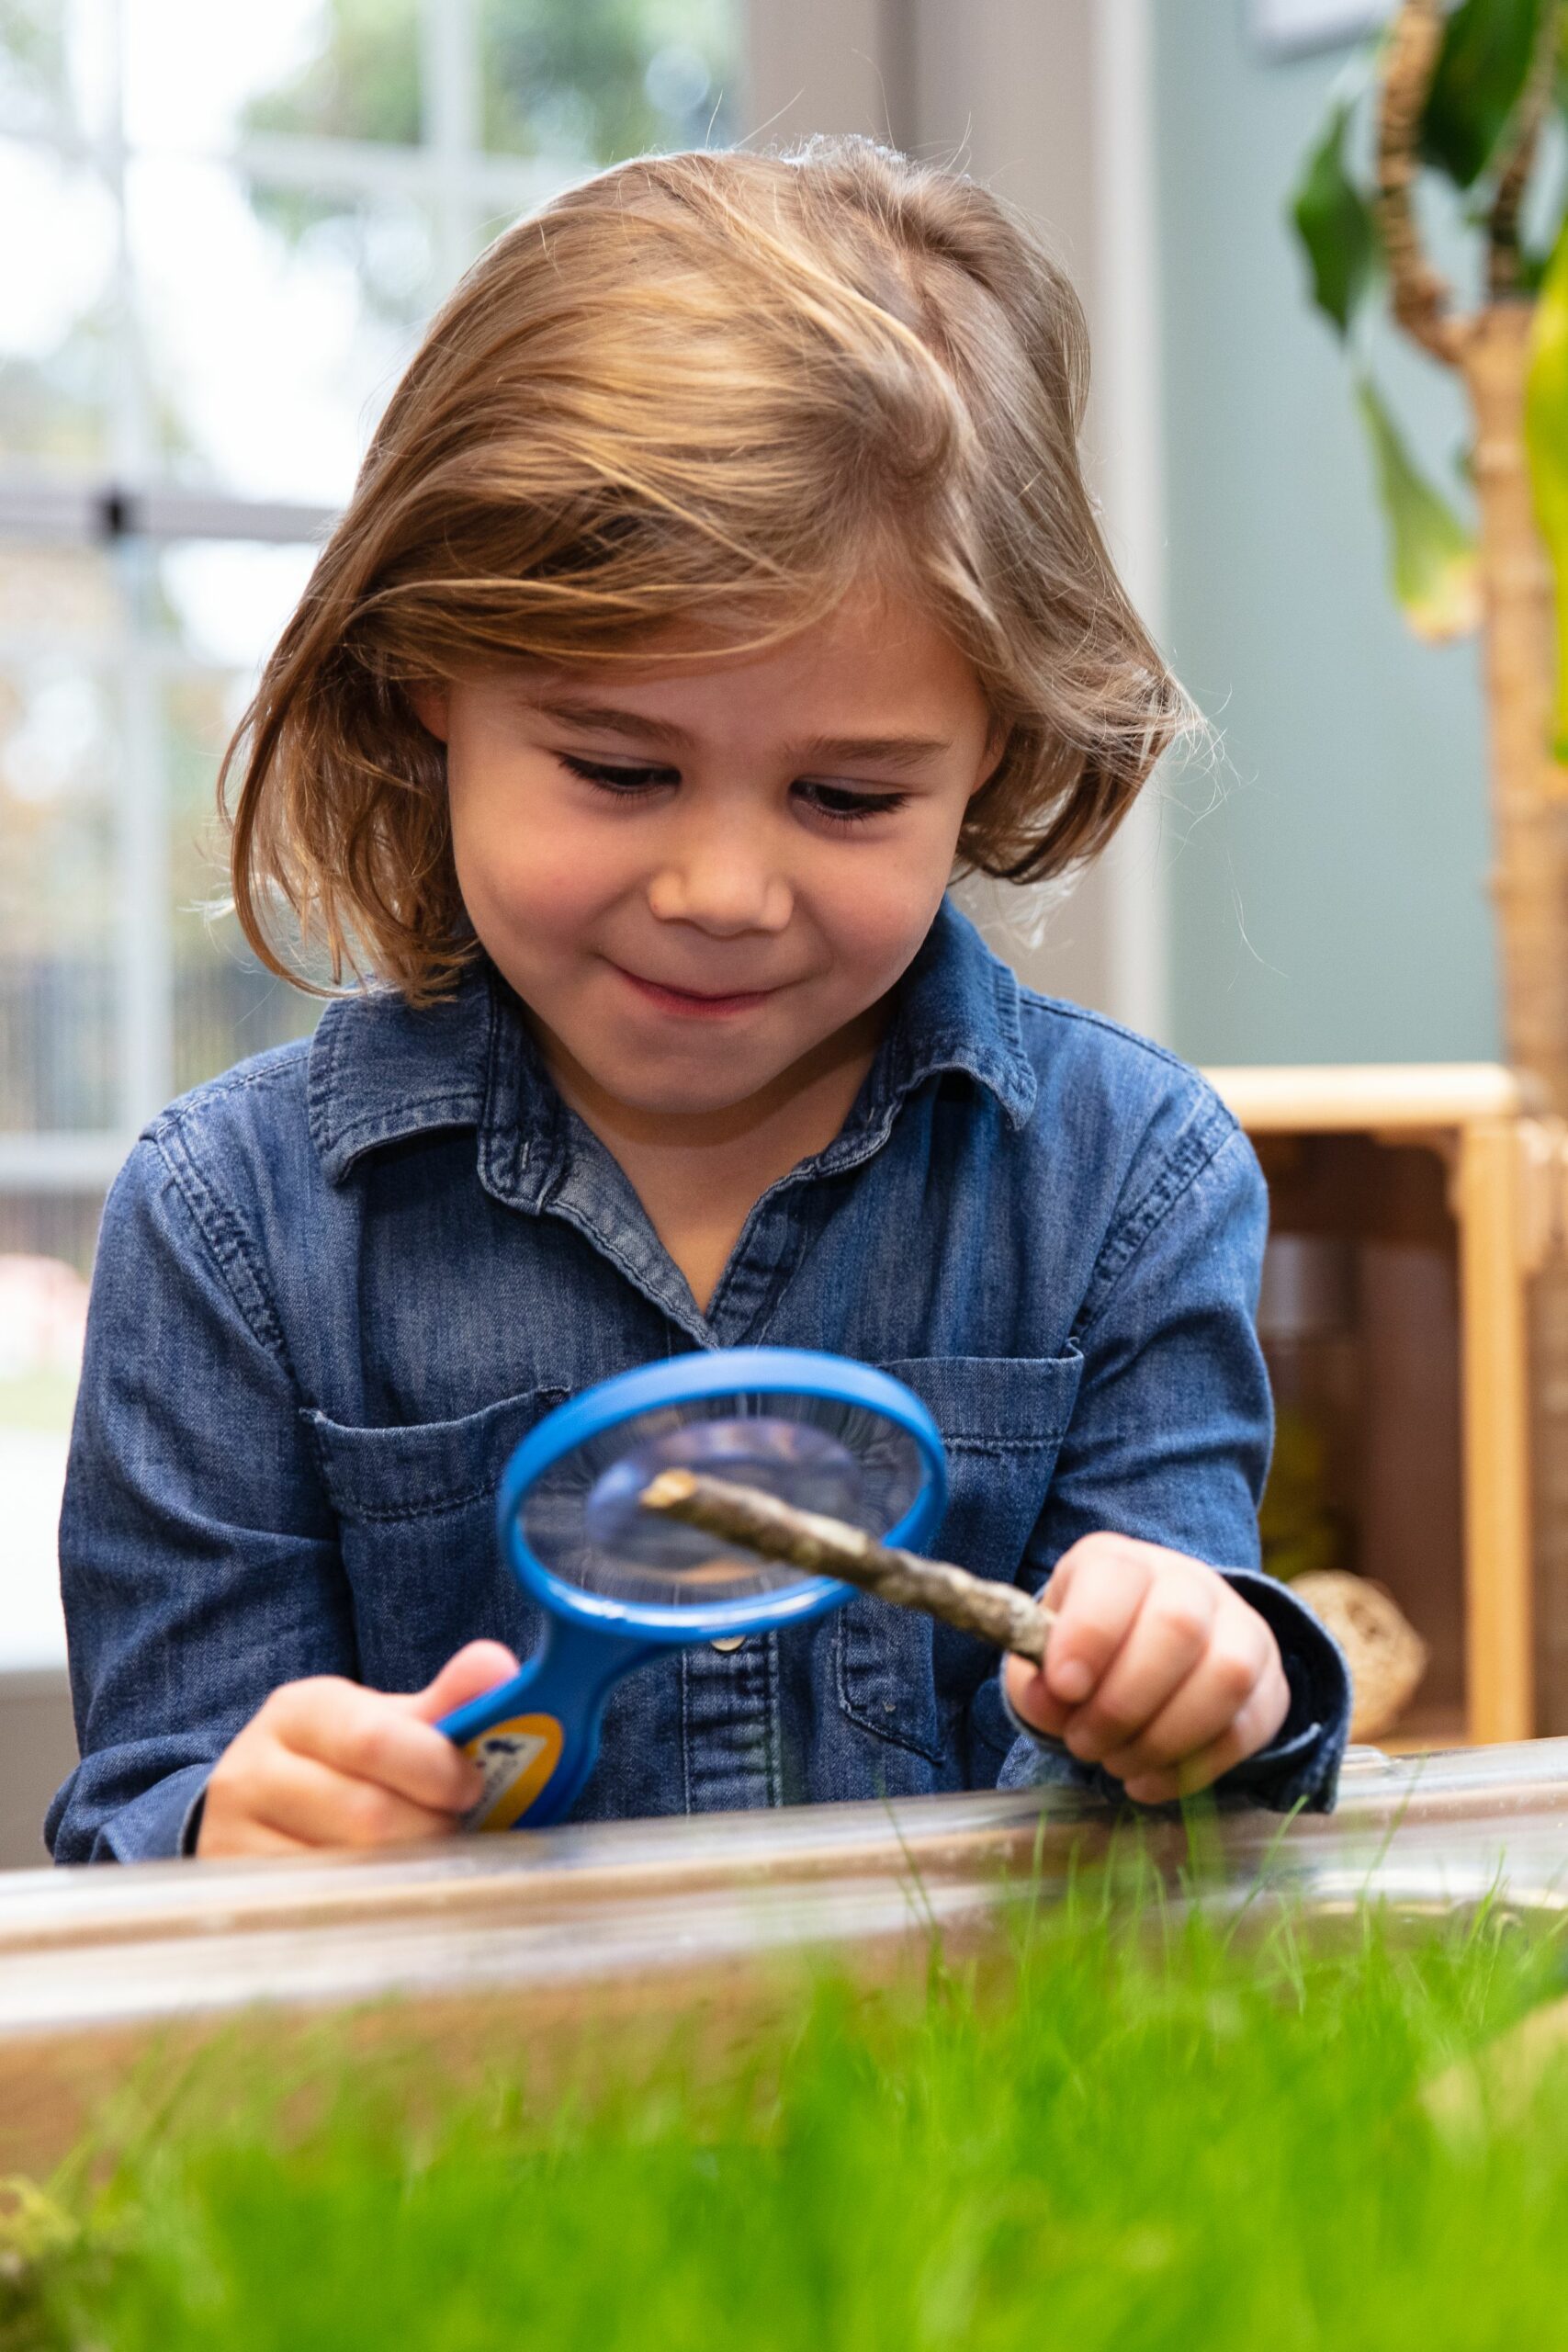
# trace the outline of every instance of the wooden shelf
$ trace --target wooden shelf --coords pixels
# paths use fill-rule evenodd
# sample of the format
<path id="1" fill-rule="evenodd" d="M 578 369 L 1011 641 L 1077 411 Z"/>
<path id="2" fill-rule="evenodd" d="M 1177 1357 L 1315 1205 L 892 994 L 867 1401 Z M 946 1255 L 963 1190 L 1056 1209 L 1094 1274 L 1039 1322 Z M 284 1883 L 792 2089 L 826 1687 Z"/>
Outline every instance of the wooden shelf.
<path id="1" fill-rule="evenodd" d="M 1516 1116 L 1525 1107 L 1518 1078 L 1501 1065 L 1473 1064 L 1231 1067 L 1208 1069 L 1204 1073 L 1248 1133 L 1387 1133 L 1461 1128 L 1481 1121 Z"/>

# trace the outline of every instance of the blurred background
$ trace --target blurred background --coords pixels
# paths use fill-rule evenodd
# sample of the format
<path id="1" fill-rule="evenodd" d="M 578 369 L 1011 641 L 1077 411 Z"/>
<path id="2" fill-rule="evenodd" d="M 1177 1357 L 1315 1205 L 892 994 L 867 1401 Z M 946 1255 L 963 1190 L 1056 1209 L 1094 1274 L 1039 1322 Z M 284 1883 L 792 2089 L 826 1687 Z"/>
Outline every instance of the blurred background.
<path id="1" fill-rule="evenodd" d="M 1338 356 L 1307 308 L 1283 207 L 1334 77 L 1381 10 L 1348 0 L 0 0 L 0 1861 L 35 1856 L 42 1801 L 72 1760 L 52 1547 L 86 1285 L 104 1191 L 141 1123 L 175 1092 L 310 1024 L 315 1007 L 256 969 L 225 913 L 211 810 L 217 760 L 423 322 L 478 250 L 516 214 L 590 169 L 643 149 L 857 129 L 971 170 L 1030 210 L 1076 278 L 1090 312 L 1097 362 L 1089 457 L 1122 568 L 1224 748 L 1162 778 L 1105 865 L 1031 937 L 1030 910 L 976 895 L 990 933 L 1035 982 L 1107 1009 L 1202 1062 L 1459 1059 L 1497 1052 L 1476 647 L 1415 644 L 1384 592 L 1382 533 Z M 1391 351 L 1387 370 L 1433 464 L 1458 438 L 1457 392 L 1422 362 Z"/>

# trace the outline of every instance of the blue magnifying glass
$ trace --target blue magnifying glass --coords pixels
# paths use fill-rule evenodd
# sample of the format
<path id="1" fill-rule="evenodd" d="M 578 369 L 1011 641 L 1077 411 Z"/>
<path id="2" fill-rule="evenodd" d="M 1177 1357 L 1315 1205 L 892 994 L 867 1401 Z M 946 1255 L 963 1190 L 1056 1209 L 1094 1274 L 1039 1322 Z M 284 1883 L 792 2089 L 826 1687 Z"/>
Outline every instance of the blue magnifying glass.
<path id="1" fill-rule="evenodd" d="M 886 1543 L 917 1549 L 936 1529 L 947 1502 L 941 1432 L 919 1399 L 889 1375 L 827 1352 L 761 1348 L 694 1352 L 610 1378 L 556 1408 L 512 1455 L 498 1489 L 498 1529 L 503 1556 L 544 1613 L 544 1637 L 519 1674 L 445 1717 L 438 1726 L 480 1765 L 486 1786 L 466 1826 L 484 1831 L 547 1825 L 565 1815 L 593 1770 L 605 1701 L 623 1676 L 671 1647 L 755 1634 L 818 1616 L 850 1599 L 850 1586 L 768 1561 L 640 1507 L 640 1492 L 661 1471 L 682 1466 L 764 1489 L 795 1505 L 844 1520 Z"/>

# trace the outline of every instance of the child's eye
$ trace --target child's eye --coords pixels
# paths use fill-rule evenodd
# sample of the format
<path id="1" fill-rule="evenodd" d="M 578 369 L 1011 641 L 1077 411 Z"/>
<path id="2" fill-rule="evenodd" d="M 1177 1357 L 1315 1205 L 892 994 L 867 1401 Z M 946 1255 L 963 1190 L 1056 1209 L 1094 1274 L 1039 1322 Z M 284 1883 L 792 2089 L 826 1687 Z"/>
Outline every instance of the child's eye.
<path id="1" fill-rule="evenodd" d="M 679 772 L 666 767 L 602 763 L 561 752 L 561 763 L 570 773 L 615 795 L 628 797 L 679 783 Z"/>
<path id="2" fill-rule="evenodd" d="M 903 807 L 909 796 L 897 792 L 869 792 L 803 779 L 795 788 L 816 812 L 840 824 L 854 824 Z"/>

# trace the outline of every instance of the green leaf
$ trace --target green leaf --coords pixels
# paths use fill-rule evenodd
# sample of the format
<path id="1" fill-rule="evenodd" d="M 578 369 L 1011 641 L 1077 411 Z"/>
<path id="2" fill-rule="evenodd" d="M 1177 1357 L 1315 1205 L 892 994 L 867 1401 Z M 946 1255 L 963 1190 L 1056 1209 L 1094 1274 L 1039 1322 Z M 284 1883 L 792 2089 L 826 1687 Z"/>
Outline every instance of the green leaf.
<path id="1" fill-rule="evenodd" d="M 1321 139 L 1308 154 L 1291 202 L 1290 215 L 1309 262 L 1314 300 L 1344 336 L 1351 322 L 1379 267 L 1381 251 L 1372 207 L 1350 176 L 1346 158 L 1348 133 L 1355 109 L 1353 97 L 1345 96 L 1333 105 Z"/>
<path id="2" fill-rule="evenodd" d="M 1553 756 L 1568 764 L 1568 227 L 1563 228 L 1535 304 L 1526 386 L 1525 439 L 1537 520 L 1553 570 L 1556 605 L 1557 681 L 1553 725 Z"/>
<path id="3" fill-rule="evenodd" d="M 1449 175 L 1461 188 L 1472 186 L 1494 158 L 1506 133 L 1529 69 L 1543 0 L 1462 0 L 1447 20 L 1441 50 L 1421 122 L 1420 152 L 1424 161 Z"/>
<path id="4" fill-rule="evenodd" d="M 1372 448 L 1380 497 L 1389 531 L 1390 584 L 1414 634 L 1427 641 L 1439 641 L 1468 633 L 1480 618 L 1479 572 L 1474 537 L 1440 493 L 1415 466 L 1391 413 L 1371 380 L 1362 377 L 1356 385 L 1356 401 Z"/>
<path id="5" fill-rule="evenodd" d="M 1521 244 L 1518 256 L 1518 286 L 1522 293 L 1532 298 L 1540 294 L 1551 257 L 1551 249 L 1541 250 L 1527 244 Z"/>

